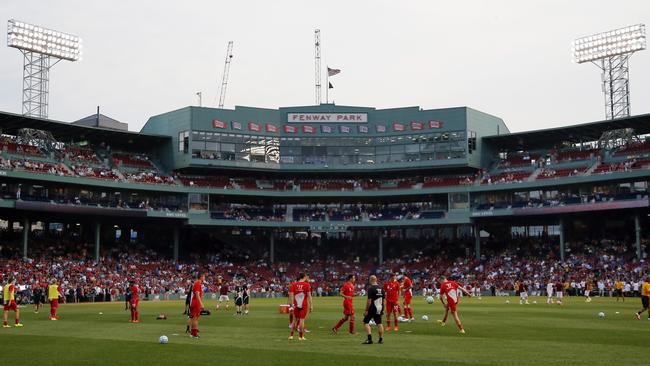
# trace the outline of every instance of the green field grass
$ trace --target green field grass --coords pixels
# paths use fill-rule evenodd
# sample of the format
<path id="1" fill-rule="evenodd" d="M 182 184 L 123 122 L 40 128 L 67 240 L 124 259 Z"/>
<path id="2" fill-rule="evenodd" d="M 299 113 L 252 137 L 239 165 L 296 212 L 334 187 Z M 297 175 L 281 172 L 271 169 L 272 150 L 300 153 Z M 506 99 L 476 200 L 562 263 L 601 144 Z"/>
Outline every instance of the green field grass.
<path id="1" fill-rule="evenodd" d="M 330 329 L 341 316 L 341 301 L 336 298 L 315 298 L 315 310 L 308 318 L 309 333 L 306 342 L 288 341 L 288 317 L 277 310 L 283 299 L 253 299 L 250 316 L 234 317 L 232 309 L 214 311 L 215 300 L 206 300 L 213 315 L 201 317 L 201 338 L 195 341 L 184 334 L 186 318 L 181 315 L 183 304 L 177 301 L 165 302 L 141 302 L 141 324 L 131 324 L 123 303 L 60 305 L 60 321 L 48 321 L 48 308 L 35 315 L 30 307 L 21 307 L 23 328 L 0 329 L 0 348 L 4 356 L 13 355 L 20 365 L 145 365 L 213 364 L 246 365 L 429 365 L 433 364 L 448 365 L 649 365 L 650 320 L 633 321 L 633 314 L 640 306 L 639 299 L 629 299 L 623 304 L 608 298 L 587 303 L 581 298 L 570 298 L 563 307 L 544 304 L 544 298 L 531 298 L 531 305 L 520 305 L 513 297 L 508 305 L 503 298 L 463 299 L 459 310 L 468 334 L 460 335 L 452 322 L 443 328 L 434 322 L 443 314 L 439 303 L 427 304 L 419 296 L 415 302 L 414 310 L 417 321 L 409 324 L 401 324 L 399 332 L 388 332 L 383 345 L 361 345 L 364 338 L 360 313 L 357 322 L 357 336 L 346 335 L 347 324 L 338 335 L 332 335 Z M 169 336 L 169 345 L 158 344 L 159 335 Z M 154 318 L 161 312 L 167 314 L 168 320 L 158 321 Z M 362 310 L 363 298 L 354 300 L 357 311 Z M 597 315 L 601 310 L 607 315 L 600 320 Z M 421 321 L 420 316 L 429 315 L 429 321 Z"/>

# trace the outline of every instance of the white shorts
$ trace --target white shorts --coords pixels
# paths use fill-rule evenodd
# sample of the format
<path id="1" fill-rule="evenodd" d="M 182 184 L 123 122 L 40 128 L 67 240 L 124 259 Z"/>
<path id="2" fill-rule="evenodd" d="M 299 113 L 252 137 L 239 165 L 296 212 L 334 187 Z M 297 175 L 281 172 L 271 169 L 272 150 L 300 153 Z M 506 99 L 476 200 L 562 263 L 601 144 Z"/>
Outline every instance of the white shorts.
<path id="1" fill-rule="evenodd" d="M 227 295 L 220 295 L 219 298 L 219 302 L 223 302 L 224 301 L 228 302 L 229 300 L 229 296 Z"/>
<path id="2" fill-rule="evenodd" d="M 590 295 L 590 290 L 585 290 L 584 295 L 585 297 L 589 297 Z"/>
<path id="3" fill-rule="evenodd" d="M 557 293 L 556 291 L 556 296 L 558 299 L 562 299 L 563 297 L 563 292 L 559 291 Z"/>

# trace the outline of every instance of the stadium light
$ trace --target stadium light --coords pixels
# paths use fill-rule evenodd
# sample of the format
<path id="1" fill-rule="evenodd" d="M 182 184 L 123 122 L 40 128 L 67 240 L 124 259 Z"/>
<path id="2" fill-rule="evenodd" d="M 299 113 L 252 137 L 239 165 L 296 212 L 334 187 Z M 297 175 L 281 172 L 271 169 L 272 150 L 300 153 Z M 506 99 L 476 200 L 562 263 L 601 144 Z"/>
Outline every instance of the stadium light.
<path id="1" fill-rule="evenodd" d="M 61 60 L 71 61 L 72 62 L 81 60 L 82 54 L 82 47 L 81 40 L 78 36 L 19 21 L 13 19 L 8 21 L 7 36 L 7 46 L 18 49 L 24 54 L 23 77 L 23 115 L 34 116 L 44 118 L 48 118 L 49 74 L 49 69 Z M 54 59 L 53 64 L 50 59 Z"/>
<path id="2" fill-rule="evenodd" d="M 629 83 L 629 68 L 628 64 L 629 58 L 634 52 L 646 49 L 646 33 L 644 24 L 639 24 L 576 39 L 573 44 L 572 51 L 574 63 L 583 63 L 590 62 L 598 66 L 602 71 L 602 88 L 605 95 L 606 113 L 606 119 L 612 119 L 630 116 Z"/>

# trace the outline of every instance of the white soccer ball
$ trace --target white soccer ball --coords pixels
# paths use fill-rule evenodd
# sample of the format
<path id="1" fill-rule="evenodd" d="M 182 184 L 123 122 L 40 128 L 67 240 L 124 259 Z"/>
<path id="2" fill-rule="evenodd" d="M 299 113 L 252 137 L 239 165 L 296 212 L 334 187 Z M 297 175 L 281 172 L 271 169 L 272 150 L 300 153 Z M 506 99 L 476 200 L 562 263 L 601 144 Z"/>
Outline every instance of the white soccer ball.
<path id="1" fill-rule="evenodd" d="M 505 303 L 508 304 L 511 302 L 508 300 L 507 299 Z"/>
<path id="2" fill-rule="evenodd" d="M 375 326 L 376 325 L 375 321 L 371 319 L 368 324 L 372 326 Z"/>
<path id="3" fill-rule="evenodd" d="M 407 319 L 402 316 L 399 316 L 398 319 L 399 322 L 405 322 L 406 320 Z"/>
<path id="4" fill-rule="evenodd" d="M 428 316 L 426 315 L 422 315 L 422 317 L 421 317 L 423 321 L 428 321 Z"/>
<path id="5" fill-rule="evenodd" d="M 167 336 L 163 335 L 159 337 L 159 343 L 162 344 L 167 344 L 169 340 Z"/>
<path id="6" fill-rule="evenodd" d="M 533 304 L 537 304 L 537 301 L 535 300 L 534 299 Z"/>
<path id="7" fill-rule="evenodd" d="M 434 302 L 434 298 L 431 296 L 427 296 L 426 299 L 426 301 L 428 304 L 432 304 Z"/>
<path id="8" fill-rule="evenodd" d="M 598 317 L 602 319 L 606 318 L 605 317 L 605 313 L 601 311 L 601 312 L 598 313 Z"/>

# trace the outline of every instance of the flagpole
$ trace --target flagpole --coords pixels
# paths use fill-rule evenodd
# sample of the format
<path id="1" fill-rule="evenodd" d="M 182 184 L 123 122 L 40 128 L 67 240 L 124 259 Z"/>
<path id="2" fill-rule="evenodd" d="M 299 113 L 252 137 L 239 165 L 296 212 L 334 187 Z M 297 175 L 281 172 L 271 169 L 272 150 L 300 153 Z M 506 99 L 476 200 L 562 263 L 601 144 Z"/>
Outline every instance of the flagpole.
<path id="1" fill-rule="evenodd" d="M 329 100 L 328 96 L 329 92 L 329 68 L 327 65 L 326 70 L 326 104 L 329 104 Z"/>

